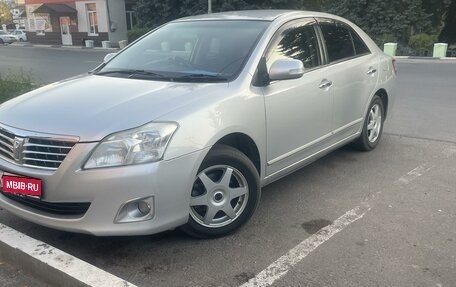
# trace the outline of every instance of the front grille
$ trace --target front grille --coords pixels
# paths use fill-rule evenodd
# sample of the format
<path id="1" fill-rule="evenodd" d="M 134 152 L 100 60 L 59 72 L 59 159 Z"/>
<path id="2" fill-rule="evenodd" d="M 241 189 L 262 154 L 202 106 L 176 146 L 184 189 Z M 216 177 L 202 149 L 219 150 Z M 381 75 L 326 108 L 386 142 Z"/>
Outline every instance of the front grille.
<path id="1" fill-rule="evenodd" d="M 32 208 L 52 214 L 59 215 L 84 215 L 90 207 L 90 203 L 86 202 L 78 203 L 54 203 L 42 201 L 41 200 L 28 197 L 24 197 L 7 193 L 2 193 L 3 195 L 15 201 Z"/>
<path id="2" fill-rule="evenodd" d="M 5 158 L 9 160 L 14 160 L 14 153 L 13 151 L 14 147 L 13 147 L 15 135 L 7 131 L 0 128 L 0 156 Z"/>
<path id="3" fill-rule="evenodd" d="M 0 157 L 24 166 L 55 170 L 58 168 L 77 141 L 75 140 L 63 140 L 46 137 L 41 138 L 34 136 L 29 137 L 21 135 L 17 135 L 5 129 L 0 127 Z"/>
<path id="4" fill-rule="evenodd" d="M 65 158 L 74 145 L 74 142 L 69 142 L 50 140 L 39 139 L 33 138 L 29 138 L 26 142 L 23 147 L 23 164 L 27 166 L 38 167 L 42 167 L 52 169 L 57 169 Z"/>

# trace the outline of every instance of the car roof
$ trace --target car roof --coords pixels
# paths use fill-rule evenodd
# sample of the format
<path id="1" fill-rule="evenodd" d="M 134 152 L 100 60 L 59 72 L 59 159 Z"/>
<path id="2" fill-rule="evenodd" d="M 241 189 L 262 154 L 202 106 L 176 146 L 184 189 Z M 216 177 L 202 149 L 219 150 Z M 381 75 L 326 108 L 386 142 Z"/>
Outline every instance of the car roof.
<path id="1" fill-rule="evenodd" d="M 254 20 L 273 21 L 280 17 L 299 17 L 334 16 L 329 14 L 310 11 L 290 10 L 244 10 L 240 11 L 235 11 L 206 14 L 181 18 L 174 21 L 183 21 L 206 20 Z"/>

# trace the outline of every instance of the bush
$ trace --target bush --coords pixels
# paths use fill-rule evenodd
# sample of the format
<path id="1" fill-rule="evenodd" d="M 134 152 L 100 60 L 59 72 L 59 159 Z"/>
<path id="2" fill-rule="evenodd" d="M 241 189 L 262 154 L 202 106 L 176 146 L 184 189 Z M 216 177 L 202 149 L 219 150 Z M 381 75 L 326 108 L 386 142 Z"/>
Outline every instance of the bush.
<path id="1" fill-rule="evenodd" d="M 417 50 L 432 50 L 433 46 L 437 41 L 438 37 L 437 35 L 432 35 L 421 33 L 423 34 L 417 34 L 410 37 L 409 42 L 409 46 Z"/>
<path id="2" fill-rule="evenodd" d="M 128 42 L 131 43 L 145 34 L 151 30 L 147 28 L 140 28 L 136 27 L 131 30 L 127 31 L 127 34 Z"/>
<path id="3" fill-rule="evenodd" d="M 38 85 L 32 83 L 30 74 L 23 71 L 15 72 L 11 72 L 9 71 L 5 73 L 0 73 L 0 103 L 1 103 L 15 97 L 30 91 L 34 89 L 38 88 Z"/>

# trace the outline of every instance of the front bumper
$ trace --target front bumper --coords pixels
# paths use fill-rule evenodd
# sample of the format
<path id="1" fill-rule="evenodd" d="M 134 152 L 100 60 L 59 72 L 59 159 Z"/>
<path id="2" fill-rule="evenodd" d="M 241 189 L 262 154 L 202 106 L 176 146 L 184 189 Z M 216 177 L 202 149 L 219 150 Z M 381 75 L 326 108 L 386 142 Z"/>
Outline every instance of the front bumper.
<path id="1" fill-rule="evenodd" d="M 140 235 L 151 234 L 175 228 L 187 222 L 189 211 L 189 204 L 191 188 L 199 166 L 208 150 L 202 150 L 175 159 L 153 163 L 121 167 L 86 170 L 80 169 L 90 152 L 95 147 L 96 143 L 75 144 L 57 171 L 50 171 L 24 167 L 13 164 L 0 159 L 0 172 L 4 172 L 29 177 L 42 179 L 43 191 L 42 201 L 55 203 L 64 202 L 81 203 L 86 202 L 90 203 L 88 211 L 81 215 L 66 215 L 52 214 L 23 204 L 0 193 L 0 207 L 18 216 L 34 223 L 61 230 L 104 236 L 119 235 Z M 154 204 L 153 208 L 154 216 L 150 220 L 115 224 L 114 220 L 122 205 L 131 200 L 145 197 L 153 197 Z"/>

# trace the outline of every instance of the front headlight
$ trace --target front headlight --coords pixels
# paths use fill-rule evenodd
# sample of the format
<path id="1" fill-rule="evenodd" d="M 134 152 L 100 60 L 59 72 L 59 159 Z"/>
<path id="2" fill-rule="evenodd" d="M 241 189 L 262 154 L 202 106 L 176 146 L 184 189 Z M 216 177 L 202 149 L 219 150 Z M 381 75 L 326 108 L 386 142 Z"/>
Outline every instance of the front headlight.
<path id="1" fill-rule="evenodd" d="M 168 144 L 171 138 L 178 126 L 176 123 L 149 123 L 141 127 L 116 133 L 109 136 L 100 142 L 84 165 L 84 169 L 88 169 L 129 165 L 136 164 L 153 162 L 161 160 Z"/>

